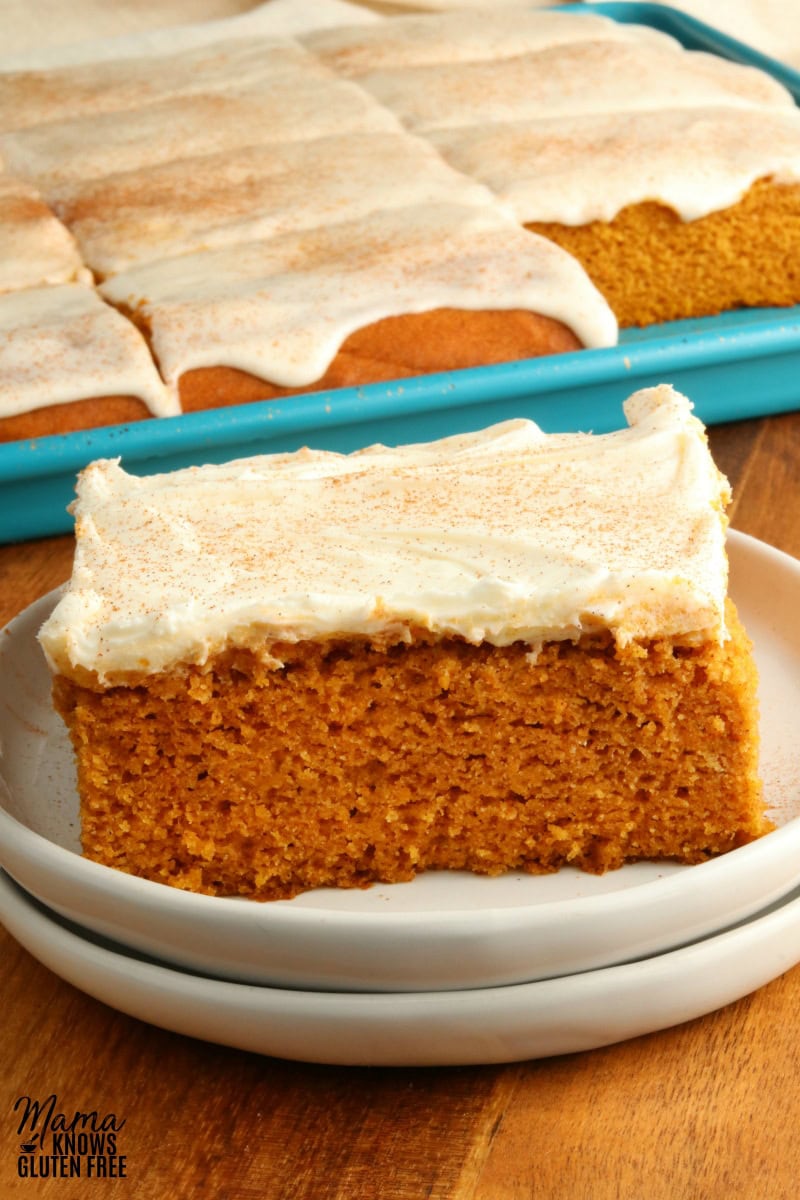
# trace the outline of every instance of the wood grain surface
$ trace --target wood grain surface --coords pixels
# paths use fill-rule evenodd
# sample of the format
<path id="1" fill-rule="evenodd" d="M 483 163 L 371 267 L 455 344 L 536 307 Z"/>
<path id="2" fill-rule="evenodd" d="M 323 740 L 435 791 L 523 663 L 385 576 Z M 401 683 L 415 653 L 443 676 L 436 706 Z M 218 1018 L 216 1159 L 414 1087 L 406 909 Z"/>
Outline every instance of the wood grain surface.
<path id="1" fill-rule="evenodd" d="M 84 1196 L 233 1200 L 540 1200 L 794 1200 L 800 1190 L 799 968 L 720 1012 L 667 1031 L 597 1051 L 510 1066 L 454 1069 L 341 1069 L 280 1062 L 175 1036 L 118 1014 L 63 983 L 0 930 L 0 1196 L 83 1200 Z M 800 557 L 800 413 L 712 429 L 712 450 L 734 485 L 733 525 Z M 128 1174 L 118 1180 L 19 1179 L 15 1171 L 19 1145 L 12 1106 L 20 1094 L 44 1097 L 54 1092 L 65 1109 L 112 1111 L 127 1122 L 120 1136 Z M 69 575 L 72 540 L 59 538 L 0 548 L 0 621 L 6 620 Z"/>

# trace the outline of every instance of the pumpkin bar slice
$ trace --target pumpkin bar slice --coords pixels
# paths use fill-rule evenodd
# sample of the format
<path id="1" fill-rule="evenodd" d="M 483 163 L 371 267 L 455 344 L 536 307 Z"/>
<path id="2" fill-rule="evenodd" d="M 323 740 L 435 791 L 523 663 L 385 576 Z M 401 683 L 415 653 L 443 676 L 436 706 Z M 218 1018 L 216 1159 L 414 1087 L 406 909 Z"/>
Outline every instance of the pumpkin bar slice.
<path id="1" fill-rule="evenodd" d="M 757 771 L 756 675 L 749 644 L 726 591 L 725 506 L 729 494 L 687 400 L 663 386 L 634 394 L 625 405 L 628 427 L 607 435 L 547 435 L 524 419 L 422 445 L 371 448 L 349 455 L 307 450 L 140 478 L 127 475 L 115 461 L 95 462 L 81 476 L 75 509 L 78 543 L 73 581 L 39 635 L 54 673 L 54 699 L 70 730 L 78 764 L 83 852 L 97 862 L 168 885 L 212 894 L 281 899 L 310 888 L 409 880 L 423 870 L 549 872 L 569 863 L 596 873 L 641 858 L 698 863 L 767 832 Z"/>

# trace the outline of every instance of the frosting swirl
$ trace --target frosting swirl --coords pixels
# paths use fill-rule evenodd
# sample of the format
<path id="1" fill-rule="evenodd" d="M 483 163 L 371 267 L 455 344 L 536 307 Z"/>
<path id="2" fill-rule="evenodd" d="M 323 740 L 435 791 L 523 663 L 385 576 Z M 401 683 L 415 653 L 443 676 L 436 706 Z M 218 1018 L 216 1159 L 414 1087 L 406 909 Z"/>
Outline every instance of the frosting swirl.
<path id="1" fill-rule="evenodd" d="M 343 635 L 411 637 L 414 627 L 499 645 L 574 637 L 606 628 L 622 643 L 635 638 L 701 633 L 722 637 L 727 575 L 724 508 L 730 489 L 714 465 L 689 401 L 665 385 L 635 393 L 624 405 L 629 427 L 610 434 L 545 434 L 532 422 L 519 420 L 421 445 L 371 448 L 349 455 L 307 450 L 140 478 L 126 474 L 115 460 L 95 462 L 80 477 L 75 512 L 79 542 L 72 582 L 40 635 L 52 667 L 67 674 L 83 667 L 105 680 L 166 669 L 182 662 L 202 662 L 224 646 L 251 646 L 269 655 L 273 642 Z"/>

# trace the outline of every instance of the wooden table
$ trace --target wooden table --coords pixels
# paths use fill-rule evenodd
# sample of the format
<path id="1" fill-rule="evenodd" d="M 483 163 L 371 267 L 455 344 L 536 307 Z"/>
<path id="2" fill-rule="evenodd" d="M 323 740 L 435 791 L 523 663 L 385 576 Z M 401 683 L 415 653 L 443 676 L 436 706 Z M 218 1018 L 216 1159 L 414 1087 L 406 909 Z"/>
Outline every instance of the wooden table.
<path id="1" fill-rule="evenodd" d="M 201 1043 L 145 1025 L 110 1010 L 60 981 L 0 931 L 0 1195 L 79 1200 L 86 1196 L 230 1200 L 524 1200 L 779 1200 L 800 1195 L 800 966 L 736 1005 L 684 1026 L 598 1051 L 511 1066 L 452 1069 L 344 1069 L 287 1063 Z M 800 557 L 800 413 L 716 428 L 711 434 L 712 449 L 735 489 L 733 525 Z M 15 1101 L 22 1094 L 43 1098 L 53 1092 L 64 1110 L 112 1112 L 125 1121 L 126 1178 L 96 1182 L 18 1179 Z M 70 570 L 72 539 L 59 538 L 0 549 L 0 624 L 65 578 Z"/>

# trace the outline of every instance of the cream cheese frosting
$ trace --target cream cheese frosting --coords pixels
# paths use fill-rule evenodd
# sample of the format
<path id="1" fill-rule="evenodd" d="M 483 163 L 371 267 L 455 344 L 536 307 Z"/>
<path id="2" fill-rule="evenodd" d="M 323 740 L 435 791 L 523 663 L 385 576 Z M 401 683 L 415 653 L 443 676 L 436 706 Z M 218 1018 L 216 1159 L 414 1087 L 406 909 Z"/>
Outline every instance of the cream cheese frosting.
<path id="1" fill-rule="evenodd" d="M 176 53 L 166 62 L 155 66 L 151 56 L 111 62 L 100 62 L 43 71 L 23 71 L 0 75 L 0 128 L 7 130 L 22 129 L 56 119 L 61 120 L 135 108 L 152 103 L 202 92 L 224 90 L 225 86 L 247 87 L 281 72 L 298 68 L 313 69 L 315 60 L 297 43 L 287 38 L 255 38 L 244 40 L 220 41 L 214 45 Z M 318 67 L 318 74 L 323 77 L 327 73 Z"/>
<path id="2" fill-rule="evenodd" d="M 216 20 L 196 20 L 189 24 L 164 26 L 164 9 L 161 4 L 155 9 L 143 5 L 131 6 L 122 14 L 118 6 L 106 8 L 93 7 L 71 11 L 69 22 L 46 30 L 38 25 L 34 46 L 26 29 L 4 30 L 3 54 L 0 58 L 0 72 L 41 71 L 142 57 L 152 60 L 227 40 L 293 36 L 328 27 L 381 22 L 382 17 L 359 4 L 338 0 L 268 0 L 247 11 Z M 127 31 L 119 32 L 123 24 Z"/>
<path id="3" fill-rule="evenodd" d="M 83 264 L 73 235 L 54 215 L 37 190 L 28 183 L 0 172 L 0 294 L 15 289 L 74 282 L 92 285 L 92 274 Z"/>
<path id="4" fill-rule="evenodd" d="M 358 219 L 374 211 L 445 202 L 481 207 L 495 203 L 490 190 L 449 166 L 429 144 L 399 129 L 395 132 L 347 134 L 282 145 L 278 155 L 272 146 L 249 146 L 238 151 L 181 160 L 83 183 L 57 191 L 57 210 L 73 231 L 86 258 L 101 275 L 117 274 L 141 263 Z M 309 159 L 313 161 L 314 187 L 309 186 Z"/>
<path id="5" fill-rule="evenodd" d="M 624 206 L 655 200 L 670 207 L 687 222 L 737 203 L 755 181 L 769 177 L 779 184 L 800 183 L 800 111 L 698 107 L 646 112 L 595 114 L 428 131 L 427 137 L 456 168 L 486 184 L 521 222 L 555 222 L 570 226 L 612 220 Z"/>
<path id="6" fill-rule="evenodd" d="M 360 220 L 146 264 L 108 279 L 100 290 L 113 303 L 138 312 L 147 325 L 149 339 L 167 384 L 175 391 L 182 373 L 206 366 L 231 365 L 281 386 L 302 386 L 320 379 L 349 334 L 385 317 L 400 313 L 418 313 L 443 307 L 479 310 L 525 309 L 565 322 L 586 346 L 608 346 L 616 341 L 616 320 L 578 262 L 553 243 L 528 233 L 496 206 L 474 207 L 452 204 L 429 204 L 371 213 Z"/>
<path id="7" fill-rule="evenodd" d="M 91 397 L 128 396 L 140 398 L 154 416 L 177 415 L 179 407 L 166 390 L 140 333 L 121 314 L 103 302 L 94 289 L 78 284 L 25 289 L 0 295 L 0 417 L 11 416 L 47 405 L 56 405 Z"/>
<path id="8" fill-rule="evenodd" d="M 176 412 L 179 376 L 192 368 L 229 366 L 285 386 L 307 387 L 320 378 L 348 334 L 381 318 L 443 306 L 470 309 L 523 308 L 563 321 L 587 347 L 611 345 L 617 329 L 607 305 L 573 258 L 518 228 L 526 220 L 572 224 L 611 219 L 627 204 L 660 199 L 689 221 L 738 201 L 756 179 L 798 182 L 798 113 L 788 92 L 764 72 L 684 49 L 665 35 L 589 13 L 491 11 L 399 18 L 305 37 L 238 36 L 188 50 L 180 37 L 160 42 L 158 59 L 126 57 L 51 71 L 0 74 L 0 153 L 8 170 L 36 186 L 63 222 L 41 225 L 42 239 L 78 237 L 87 266 L 107 277 L 102 290 L 127 332 L 127 345 L 149 352 L 127 315 L 140 313 L 169 392 L 148 386 L 153 412 Z M 31 408 L 73 393 L 80 370 L 72 347 L 59 380 L 57 357 L 47 357 L 42 387 L 29 378 L 25 393 Z M 29 276 L 13 247 L 5 262 L 11 288 L 90 279 L 71 248 L 73 266 L 40 271 L 31 252 Z M 10 395 L 1 387 L 0 414 L 19 403 L 19 362 Z M 84 354 L 87 387 L 95 387 L 96 369 Z M 16 229 L 6 222 L 0 235 L 14 242 Z"/>
<path id="9" fill-rule="evenodd" d="M 124 111 L 53 121 L 0 135 L 0 152 L 9 169 L 36 182 L 49 198 L 57 196 L 59 188 L 87 180 L 195 156 L 257 144 L 276 145 L 346 132 L 398 131 L 398 119 L 352 82 L 321 74 L 320 64 L 278 71 L 259 82 L 243 85 L 231 84 L 216 91 L 177 96 Z"/>
<path id="10" fill-rule="evenodd" d="M 625 41 L 646 42 L 679 51 L 681 46 L 676 40 L 647 26 L 623 24 L 598 14 L 553 12 L 518 11 L 502 6 L 493 6 L 491 11 L 474 9 L 434 16 L 426 15 L 405 17 L 365 27 L 328 29 L 305 36 L 301 40 L 326 63 L 342 75 L 351 78 L 382 69 L 510 58 L 559 45 L 583 41 Z"/>
<path id="11" fill-rule="evenodd" d="M 128 475 L 114 459 L 95 462 L 81 474 L 74 510 L 78 541 L 72 581 L 39 636 L 52 668 L 67 674 L 94 672 L 103 683 L 206 659 L 226 646 L 250 646 L 270 660 L 275 642 L 343 635 L 411 637 L 414 627 L 503 646 L 519 640 L 534 649 L 543 642 L 608 628 L 621 644 L 636 638 L 693 634 L 722 637 L 727 575 L 724 510 L 730 489 L 714 465 L 690 402 L 666 385 L 637 392 L 624 405 L 629 427 L 612 433 L 546 435 L 532 422 L 520 420 L 427 444 L 371 448 L 349 455 L 307 450 L 140 478 Z"/>
<path id="12" fill-rule="evenodd" d="M 606 112 L 621 112 L 720 104 L 736 108 L 790 108 L 795 105 L 789 92 L 766 73 L 706 53 L 689 51 L 680 53 L 644 42 L 600 40 L 554 45 L 542 51 L 490 61 L 443 63 L 371 72 L 360 77 L 358 82 L 415 132 L 483 123 Z"/>

